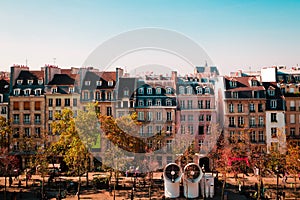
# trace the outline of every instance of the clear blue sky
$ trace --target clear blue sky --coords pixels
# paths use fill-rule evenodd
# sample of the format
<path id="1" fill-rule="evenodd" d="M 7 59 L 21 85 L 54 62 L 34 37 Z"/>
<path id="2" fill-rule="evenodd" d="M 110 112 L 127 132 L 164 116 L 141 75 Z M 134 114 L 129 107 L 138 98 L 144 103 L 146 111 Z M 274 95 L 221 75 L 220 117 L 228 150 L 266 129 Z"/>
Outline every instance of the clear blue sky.
<path id="1" fill-rule="evenodd" d="M 52 63 L 55 57 L 58 65 L 63 67 L 80 66 L 88 55 L 100 44 L 111 37 L 125 31 L 146 27 L 159 27 L 174 30 L 184 34 L 193 39 L 204 48 L 217 66 L 223 69 L 225 73 L 241 68 L 246 69 L 256 69 L 263 66 L 280 65 L 294 66 L 300 63 L 300 1 L 294 0 L 279 1 L 273 0 L 259 0 L 255 1 L 231 0 L 226 1 L 208 0 L 192 0 L 188 1 L 170 0 L 121 0 L 117 1 L 75 0 L 25 0 L 10 0 L 5 1 L 0 0 L 0 64 L 1 70 L 8 70 L 12 64 L 24 64 L 27 57 L 29 66 L 39 68 L 47 63 Z"/>

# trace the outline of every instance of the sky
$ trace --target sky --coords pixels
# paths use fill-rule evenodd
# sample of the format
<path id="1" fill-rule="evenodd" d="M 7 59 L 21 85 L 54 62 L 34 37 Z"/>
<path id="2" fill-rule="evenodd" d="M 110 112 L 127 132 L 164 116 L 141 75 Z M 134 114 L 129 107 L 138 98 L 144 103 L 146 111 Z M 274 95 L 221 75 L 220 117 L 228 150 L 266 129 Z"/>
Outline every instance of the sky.
<path id="1" fill-rule="evenodd" d="M 260 0 L 254 1 L 236 0 L 123 0 L 47 0 L 6 0 L 0 0 L 0 70 L 8 71 L 13 64 L 25 64 L 27 59 L 28 66 L 34 69 L 38 69 L 46 64 L 53 64 L 55 59 L 55 64 L 63 68 L 82 65 L 87 57 L 102 43 L 119 34 L 132 30 L 147 27 L 155 27 L 175 31 L 188 37 L 200 45 L 223 74 L 240 69 L 249 70 L 254 70 L 267 66 L 280 65 L 295 66 L 300 63 L 300 1 L 294 0 L 279 1 L 275 0 Z M 204 65 L 204 63 L 197 63 L 197 65 Z"/>

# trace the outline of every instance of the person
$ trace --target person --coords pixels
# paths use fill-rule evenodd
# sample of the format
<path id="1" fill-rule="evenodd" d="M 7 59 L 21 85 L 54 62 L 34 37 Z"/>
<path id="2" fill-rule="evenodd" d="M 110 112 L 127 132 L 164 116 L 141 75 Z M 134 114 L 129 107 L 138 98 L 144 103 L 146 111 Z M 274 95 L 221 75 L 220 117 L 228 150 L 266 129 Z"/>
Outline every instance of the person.
<path id="1" fill-rule="evenodd" d="M 9 187 L 11 187 L 12 186 L 13 180 L 11 176 L 9 178 Z"/>

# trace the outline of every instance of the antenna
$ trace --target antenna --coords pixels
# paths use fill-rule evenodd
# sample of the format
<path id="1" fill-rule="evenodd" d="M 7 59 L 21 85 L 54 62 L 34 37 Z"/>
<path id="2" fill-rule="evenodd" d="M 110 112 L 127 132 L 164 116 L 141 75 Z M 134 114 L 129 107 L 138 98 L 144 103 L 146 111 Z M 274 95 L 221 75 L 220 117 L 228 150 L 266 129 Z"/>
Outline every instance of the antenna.
<path id="1" fill-rule="evenodd" d="M 27 67 L 28 64 L 28 60 L 27 57 L 25 61 Z"/>
<path id="2" fill-rule="evenodd" d="M 56 63 L 56 58 L 53 58 L 53 62 L 55 66 Z"/>

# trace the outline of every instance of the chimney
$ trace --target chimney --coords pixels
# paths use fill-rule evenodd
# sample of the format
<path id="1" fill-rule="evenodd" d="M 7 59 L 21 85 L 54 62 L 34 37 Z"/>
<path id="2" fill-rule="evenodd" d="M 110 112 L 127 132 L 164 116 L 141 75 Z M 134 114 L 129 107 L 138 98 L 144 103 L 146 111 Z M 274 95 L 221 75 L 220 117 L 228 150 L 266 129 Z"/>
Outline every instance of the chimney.
<path id="1" fill-rule="evenodd" d="M 15 65 L 15 64 L 11 67 L 10 78 L 10 92 L 11 94 L 12 90 L 17 78 L 19 75 L 21 71 L 29 71 L 29 67 L 22 65 Z"/>
<path id="2" fill-rule="evenodd" d="M 124 70 L 121 68 L 116 68 L 116 81 L 120 80 L 118 79 L 122 77 L 123 77 L 124 73 Z"/>
<path id="3" fill-rule="evenodd" d="M 61 69 L 56 66 L 50 65 L 45 65 L 44 69 L 45 73 L 45 85 L 46 85 L 53 79 L 55 74 L 59 74 L 61 73 Z"/>

